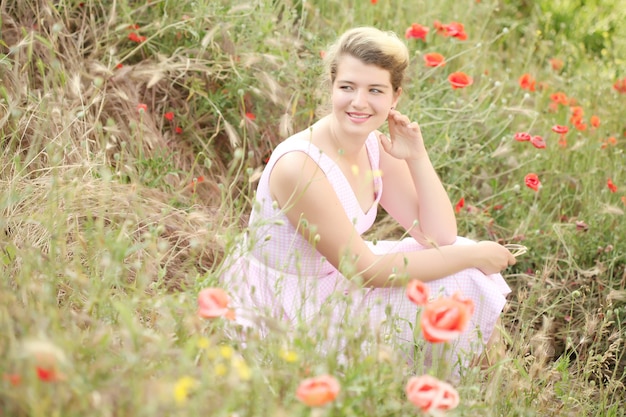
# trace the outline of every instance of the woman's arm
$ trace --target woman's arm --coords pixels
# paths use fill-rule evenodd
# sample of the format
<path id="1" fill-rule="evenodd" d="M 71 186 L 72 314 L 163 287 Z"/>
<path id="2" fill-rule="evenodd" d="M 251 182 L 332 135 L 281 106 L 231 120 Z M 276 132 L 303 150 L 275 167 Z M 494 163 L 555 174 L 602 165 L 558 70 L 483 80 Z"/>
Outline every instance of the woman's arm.
<path id="1" fill-rule="evenodd" d="M 383 192 L 381 204 L 385 210 L 405 228 L 417 241 L 426 246 L 437 246 L 448 245 L 454 242 L 457 236 L 457 227 L 453 208 L 446 191 L 433 166 L 425 148 L 419 125 L 415 122 L 411 123 L 407 117 L 396 111 L 391 111 L 388 120 L 390 139 L 381 134 L 379 138 L 382 146 L 380 161 L 383 183 Z"/>
<path id="2" fill-rule="evenodd" d="M 453 209 L 448 196 L 427 154 L 420 160 L 399 161 L 381 152 L 381 167 L 383 182 L 383 194 L 380 201 L 382 207 L 408 231 L 410 235 L 423 245 L 428 247 L 444 246 L 455 242 L 457 235 L 457 225 Z"/>
<path id="3" fill-rule="evenodd" d="M 293 225 L 332 265 L 349 278 L 360 276 L 364 285 L 378 287 L 406 285 L 406 278 L 417 278 L 423 281 L 435 280 L 470 267 L 477 267 L 486 273 L 498 272 L 507 266 L 514 259 L 506 249 L 492 242 L 482 242 L 476 245 L 443 246 L 423 251 L 377 255 L 372 252 L 355 229 L 351 219 L 346 216 L 344 209 L 328 179 L 314 161 L 302 152 L 291 152 L 281 157 L 274 166 L 270 176 L 270 191 Z"/>

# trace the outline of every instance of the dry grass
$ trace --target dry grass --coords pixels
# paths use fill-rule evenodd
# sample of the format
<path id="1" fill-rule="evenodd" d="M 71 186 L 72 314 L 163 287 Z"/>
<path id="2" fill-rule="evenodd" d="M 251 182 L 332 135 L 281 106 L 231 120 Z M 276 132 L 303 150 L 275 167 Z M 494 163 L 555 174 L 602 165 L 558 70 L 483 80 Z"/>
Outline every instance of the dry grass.
<path id="1" fill-rule="evenodd" d="M 159 61 L 150 59 L 116 69 L 106 48 L 111 48 L 99 36 L 112 36 L 116 25 L 114 12 L 104 23 L 85 20 L 87 15 L 73 17 L 60 15 L 46 2 L 23 2 L 3 7 L 2 23 L 3 52 L 11 55 L 11 65 L 2 67 L 4 104 L 0 127 L 5 138 L 3 153 L 2 188 L 13 196 L 3 209 L 5 235 L 20 248 L 38 248 L 48 253 L 51 239 L 58 239 L 59 232 L 67 234 L 67 257 L 85 250 L 85 225 L 101 224 L 111 230 L 123 229 L 131 241 L 141 242 L 145 233 L 158 229 L 159 238 L 169 246 L 161 254 L 147 248 L 134 253 L 135 259 L 154 267 L 166 267 L 166 275 L 162 278 L 170 287 L 179 287 L 189 273 L 181 266 L 193 258 L 200 274 L 204 273 L 221 258 L 224 247 L 219 235 L 225 217 L 218 214 L 222 194 L 217 173 L 224 170 L 217 159 L 215 169 L 207 171 L 198 166 L 197 149 L 187 141 L 179 139 L 161 114 L 173 107 L 181 115 L 190 110 L 181 87 L 185 78 L 201 68 L 206 72 L 208 62 L 185 60 L 183 54 Z M 150 111 L 138 112 L 137 103 L 145 103 Z M 50 224 L 50 212 L 63 213 Z M 193 186 L 193 179 L 202 175 L 204 180 Z"/>
<path id="2" fill-rule="evenodd" d="M 268 152 L 285 136 L 309 124 L 319 109 L 319 53 L 342 25 L 371 24 L 401 28 L 417 19 L 464 20 L 473 33 L 471 43 L 411 43 L 415 57 L 406 96 L 415 100 L 407 109 L 428 131 L 436 165 L 449 184 L 453 201 L 464 195 L 469 204 L 459 215 L 460 229 L 471 237 L 492 239 L 524 249 L 507 278 L 515 290 L 503 318 L 509 356 L 485 373 L 469 372 L 458 387 L 464 403 L 456 415 L 623 415 L 625 373 L 626 263 L 621 243 L 626 237 L 619 197 L 605 190 L 608 175 L 624 190 L 623 140 L 605 152 L 598 150 L 603 136 L 621 134 L 623 99 L 610 89 L 618 61 L 599 61 L 557 32 L 535 37 L 545 18 L 528 5 L 519 8 L 471 1 L 464 16 L 453 16 L 454 2 L 354 4 L 356 11 L 339 2 L 280 1 L 233 5 L 226 1 L 171 2 L 95 1 L 0 0 L 0 272 L 5 278 L 0 286 L 1 374 L 28 373 L 28 360 L 43 351 L 63 362 L 64 382 L 51 388 L 32 375 L 17 387 L 0 380 L 0 408 L 17 416 L 82 415 L 92 409 L 103 415 L 199 415 L 291 415 L 309 412 L 292 397 L 296 383 L 311 372 L 335 371 L 342 376 L 343 400 L 333 408 L 316 411 L 319 415 L 404 415 L 415 411 L 405 404 L 401 388 L 408 370 L 382 344 L 377 355 L 362 357 L 359 348 L 347 353 L 344 364 L 320 353 L 303 328 L 288 336 L 281 330 L 264 342 L 252 336 L 245 347 L 233 343 L 228 323 L 199 321 L 195 314 L 195 289 L 216 283 L 223 258 L 246 223 L 252 192 Z M 563 89 L 602 116 L 602 128 L 578 135 L 571 150 L 550 149 L 541 155 L 504 139 L 521 129 L 544 130 L 570 115 L 545 112 L 551 89 Z M 429 48 L 445 51 L 451 66 L 476 72 L 475 90 L 453 93 L 435 71 L 422 70 L 419 56 Z M 515 81 L 521 69 L 539 74 L 555 86 L 526 97 Z M 532 168 L 541 174 L 544 184 L 541 193 L 531 195 L 519 189 L 519 177 Z M 193 377 L 197 386 L 182 408 L 171 395 L 183 375 Z M 557 50 L 572 55 L 567 72 L 553 74 L 544 62 Z M 369 237 L 388 237 L 402 233 L 381 213 L 380 224 Z M 127 39 L 133 29 L 147 38 L 142 44 Z M 293 362 L 285 360 L 285 348 L 298 354 Z M 235 349 L 229 354 L 217 345 L 226 343 Z M 575 225 L 581 219 L 589 224 L 584 231 Z M 344 331 L 358 333 L 348 322 Z"/>

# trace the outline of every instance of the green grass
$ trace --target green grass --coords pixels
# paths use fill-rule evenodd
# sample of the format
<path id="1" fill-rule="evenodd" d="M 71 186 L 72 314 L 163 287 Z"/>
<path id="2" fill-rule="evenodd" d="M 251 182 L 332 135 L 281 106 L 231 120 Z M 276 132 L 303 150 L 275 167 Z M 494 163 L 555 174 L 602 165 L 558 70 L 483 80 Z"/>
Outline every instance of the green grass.
<path id="1" fill-rule="evenodd" d="M 485 373 L 467 372 L 456 385 L 462 402 L 450 415 L 469 416 L 624 415 L 626 288 L 625 222 L 626 194 L 624 96 L 611 87 L 624 76 L 625 1 L 409 1 L 323 0 L 315 2 L 290 0 L 234 2 L 224 0 L 78 1 L 27 0 L 0 4 L 0 351 L 0 416 L 61 416 L 264 415 L 394 416 L 420 414 L 404 397 L 404 385 L 412 372 L 384 342 L 361 332 L 357 320 L 347 322 L 343 331 L 350 343 L 344 357 L 321 352 L 315 341 L 327 339 L 323 326 L 316 335 L 301 326 L 291 331 L 278 322 L 265 340 L 253 334 L 241 345 L 232 322 L 203 320 L 196 316 L 196 294 L 204 286 L 217 286 L 224 259 L 244 227 L 258 173 L 271 149 L 290 133 L 308 126 L 325 97 L 320 90 L 321 52 L 340 32 L 355 25 L 375 25 L 401 34 L 414 21 L 432 28 L 426 41 L 406 40 L 413 57 L 399 109 L 420 122 L 432 158 L 455 204 L 462 196 L 467 204 L 457 216 L 461 235 L 524 245 L 530 250 L 505 275 L 514 290 L 503 318 L 509 355 Z M 304 377 L 331 372 L 343 386 L 336 402 L 314 411 L 297 401 L 294 390 Z M 578 132 L 571 123 L 569 105 L 550 111 L 550 95 L 560 90 L 585 109 L 584 122 L 596 114 L 601 126 Z M 432 27 L 434 20 L 463 22 L 469 37 L 466 42 L 441 36 Z M 473 75 L 473 86 L 452 91 L 446 78 L 454 70 Z M 541 150 L 512 138 L 520 130 L 545 137 L 548 147 Z M 380 225 L 369 234 L 377 239 L 401 234 L 382 212 Z M 36 366 L 55 365 L 63 378 L 47 383 L 36 376 Z M 448 58 L 445 68 L 424 67 L 422 55 L 435 50 Z M 553 124 L 569 125 L 567 148 L 559 147 Z M 536 91 L 521 90 L 517 79 L 526 72 L 536 78 Z M 538 173 L 543 186 L 536 193 L 523 184 L 528 172 Z M 362 356 L 360 342 L 374 343 L 373 354 Z M 551 57 L 564 61 L 560 71 L 550 68 Z M 139 44 L 127 38 L 132 31 L 147 39 Z M 606 184 L 609 177 L 618 188 L 613 193 Z M 163 116 L 174 111 L 172 122 Z"/>

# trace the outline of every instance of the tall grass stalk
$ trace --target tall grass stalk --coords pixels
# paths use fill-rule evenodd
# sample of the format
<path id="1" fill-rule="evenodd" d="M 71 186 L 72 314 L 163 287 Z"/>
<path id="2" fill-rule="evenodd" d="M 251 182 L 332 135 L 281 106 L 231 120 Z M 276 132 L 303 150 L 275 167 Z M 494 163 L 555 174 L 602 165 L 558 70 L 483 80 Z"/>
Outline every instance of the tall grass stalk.
<path id="1" fill-rule="evenodd" d="M 413 58 L 400 109 L 420 123 L 434 162 L 454 202 L 465 199 L 457 214 L 461 235 L 522 245 L 529 249 L 505 275 L 514 290 L 501 321 L 508 355 L 485 371 L 467 370 L 456 384 L 462 403 L 451 415 L 566 415 L 624 415 L 626 289 L 625 224 L 626 194 L 624 96 L 611 86 L 624 75 L 624 2 L 538 1 L 426 1 L 306 0 L 242 1 L 25 0 L 0 2 L 0 371 L 0 416 L 65 416 L 260 415 L 396 416 L 417 414 L 402 390 L 413 372 L 383 336 L 364 332 L 357 318 L 346 318 L 339 342 L 325 325 L 329 312 L 320 312 L 318 330 L 269 321 L 267 337 L 251 332 L 243 343 L 229 320 L 203 320 L 196 315 L 196 295 L 202 286 L 219 286 L 218 277 L 245 227 L 258 177 L 273 146 L 313 121 L 327 96 L 320 88 L 321 54 L 336 35 L 351 26 L 374 25 L 401 35 L 415 21 L 431 28 L 426 41 L 406 40 Z M 313 411 L 296 400 L 295 390 L 300 380 L 324 372 L 338 376 L 343 391 L 333 404 Z M 466 41 L 440 36 L 433 26 L 434 21 L 462 21 L 469 35 Z M 371 238 L 399 236 L 403 233 L 382 213 Z M 473 86 L 452 91 L 446 75 L 459 70 L 474 76 Z M 512 138 L 522 130 L 546 138 L 545 150 Z M 447 56 L 444 68 L 425 68 L 422 58 L 429 51 Z M 583 107 L 586 130 L 575 129 L 570 120 L 573 104 Z M 524 175 L 537 172 L 543 186 L 536 192 L 524 186 Z M 566 146 L 560 147 L 552 125 L 570 125 Z M 536 79 L 535 91 L 521 89 L 517 79 L 526 72 Z M 552 109 L 551 94 L 561 91 L 571 100 Z M 47 381 L 36 369 L 55 369 L 55 381 Z M 591 17 L 579 10 L 601 4 Z M 598 115 L 601 125 L 592 128 L 589 116 Z M 562 60 L 562 68 L 552 69 L 552 58 Z"/>

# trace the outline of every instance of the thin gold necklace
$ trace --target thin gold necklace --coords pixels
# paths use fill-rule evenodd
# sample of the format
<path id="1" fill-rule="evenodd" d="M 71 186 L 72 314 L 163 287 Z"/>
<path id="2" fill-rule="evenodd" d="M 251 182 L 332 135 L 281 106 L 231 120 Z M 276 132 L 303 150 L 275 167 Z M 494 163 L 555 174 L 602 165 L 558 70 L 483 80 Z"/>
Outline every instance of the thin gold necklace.
<path id="1" fill-rule="evenodd" d="M 331 141 L 333 144 L 339 156 L 342 157 L 345 155 L 345 150 L 340 145 L 340 143 L 331 124 L 329 122 L 329 126 L 328 126 L 330 134 Z"/>

